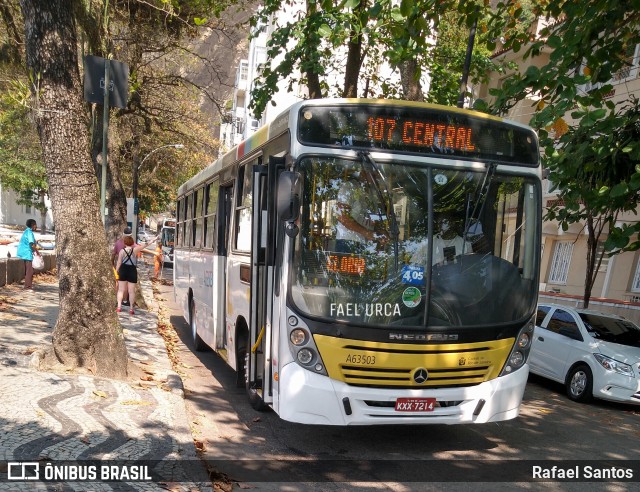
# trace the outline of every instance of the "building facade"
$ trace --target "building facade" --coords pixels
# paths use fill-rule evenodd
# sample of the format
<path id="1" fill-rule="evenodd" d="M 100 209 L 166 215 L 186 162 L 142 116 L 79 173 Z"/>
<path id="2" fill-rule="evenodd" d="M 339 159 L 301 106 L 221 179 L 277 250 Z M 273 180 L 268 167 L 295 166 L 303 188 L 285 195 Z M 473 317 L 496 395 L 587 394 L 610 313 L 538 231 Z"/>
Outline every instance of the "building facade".
<path id="1" fill-rule="evenodd" d="M 587 250 L 587 232 L 584 225 L 574 224 L 565 232 L 557 221 L 545 221 L 543 225 L 543 250 L 540 277 L 540 294 L 565 304 L 581 305 L 584 292 Z M 636 320 L 640 319 L 632 305 L 640 302 L 640 252 L 625 252 L 609 258 L 605 256 L 599 269 L 592 292 L 590 307 L 606 311 L 616 311 Z M 613 88 L 607 97 L 618 105 L 628 100 L 631 94 L 640 96 L 640 45 L 636 45 L 626 55 L 628 66 L 613 75 L 611 82 Z M 548 63 L 551 51 L 542 51 L 539 56 L 522 59 L 523 48 L 519 53 L 499 49 L 494 55 L 495 61 L 513 62 L 523 74 L 531 64 L 540 68 Z M 517 103 L 504 117 L 528 124 L 539 101 L 535 93 L 531 93 L 528 97 Z M 512 75 L 513 71 L 494 75 L 487 84 L 474 89 L 478 97 L 490 101 L 489 90 L 500 88 L 505 79 Z M 558 198 L 556 188 L 548 178 L 543 183 L 543 214 Z M 531 27 L 532 38 L 537 38 L 548 23 L 541 19 Z M 619 217 L 619 223 L 636 223 L 639 217 L 631 212 Z M 593 87 L 588 84 L 579 89 L 586 92 Z M 567 120 L 567 124 L 571 125 L 573 121 Z M 601 240 L 606 240 L 606 234 Z"/>
<path id="2" fill-rule="evenodd" d="M 27 219 L 35 219 L 38 223 L 40 229 L 42 225 L 42 215 L 40 211 L 30 206 L 17 203 L 18 196 L 13 190 L 5 188 L 0 183 L 0 224 L 9 225 L 25 226 Z M 51 204 L 47 196 L 45 203 L 48 208 L 45 221 L 46 229 L 49 231 L 53 230 L 53 218 L 51 210 Z"/>

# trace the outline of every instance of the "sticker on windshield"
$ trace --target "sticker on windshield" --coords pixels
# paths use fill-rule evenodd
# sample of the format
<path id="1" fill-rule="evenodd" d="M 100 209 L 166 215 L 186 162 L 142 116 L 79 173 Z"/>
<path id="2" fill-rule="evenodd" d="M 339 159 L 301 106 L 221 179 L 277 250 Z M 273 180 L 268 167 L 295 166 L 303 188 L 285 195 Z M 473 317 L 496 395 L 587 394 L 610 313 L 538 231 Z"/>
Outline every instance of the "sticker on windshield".
<path id="1" fill-rule="evenodd" d="M 409 265 L 405 265 L 402 269 L 401 274 L 402 283 L 406 284 L 415 285 L 424 285 L 424 267 L 420 266 Z"/>
<path id="2" fill-rule="evenodd" d="M 442 174 L 438 174 L 434 176 L 434 180 L 436 184 L 441 185 L 445 185 L 448 181 L 446 175 Z"/>
<path id="3" fill-rule="evenodd" d="M 407 287 L 404 291 L 402 295 L 402 301 L 404 305 L 410 308 L 416 307 L 420 304 L 421 300 L 421 293 L 419 289 L 415 287 Z"/>

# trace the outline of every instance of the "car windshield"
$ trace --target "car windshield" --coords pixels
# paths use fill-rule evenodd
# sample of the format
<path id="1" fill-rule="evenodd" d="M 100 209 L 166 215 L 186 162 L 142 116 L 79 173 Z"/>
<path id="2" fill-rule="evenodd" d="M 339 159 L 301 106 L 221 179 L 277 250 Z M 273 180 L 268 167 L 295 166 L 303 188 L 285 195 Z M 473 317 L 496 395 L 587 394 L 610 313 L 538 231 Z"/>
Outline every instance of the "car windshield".
<path id="1" fill-rule="evenodd" d="M 640 328 L 631 321 L 614 317 L 594 314 L 580 313 L 579 314 L 588 332 L 593 338 L 629 346 L 640 347 Z"/>
<path id="2" fill-rule="evenodd" d="M 304 187 L 300 232 L 296 239 L 292 279 L 292 300 L 300 311 L 312 316 L 370 325 L 391 325 L 404 327 L 492 325 L 520 320 L 533 313 L 537 286 L 539 195 L 534 181 L 524 177 L 495 174 L 482 167 L 476 171 L 421 166 L 395 162 L 373 162 L 369 159 L 351 160 L 325 157 L 304 157 L 299 165 Z"/>

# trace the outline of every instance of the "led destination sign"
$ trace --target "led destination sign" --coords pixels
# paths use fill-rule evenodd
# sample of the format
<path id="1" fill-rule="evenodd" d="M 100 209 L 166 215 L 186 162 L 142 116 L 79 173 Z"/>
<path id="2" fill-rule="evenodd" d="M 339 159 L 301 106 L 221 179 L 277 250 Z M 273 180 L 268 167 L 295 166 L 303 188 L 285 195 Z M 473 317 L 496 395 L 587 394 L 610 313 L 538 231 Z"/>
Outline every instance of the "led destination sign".
<path id="1" fill-rule="evenodd" d="M 412 119 L 400 120 L 401 125 L 400 133 L 402 142 L 407 145 L 434 147 L 443 150 L 473 151 L 477 148 L 473 142 L 473 131 L 471 127 L 452 124 L 434 123 Z M 399 121 L 392 118 L 376 117 L 368 117 L 368 133 L 370 141 L 388 144 L 393 144 L 396 131 Z"/>
<path id="2" fill-rule="evenodd" d="M 409 153 L 427 154 L 442 157 L 487 160 L 524 166 L 537 167 L 539 162 L 539 155 L 536 135 L 531 129 L 474 113 L 427 105 L 423 107 L 385 104 L 379 105 L 362 104 L 358 105 L 302 107 L 300 111 L 298 137 L 301 143 L 315 146 L 348 147 L 371 149 L 383 149 Z"/>

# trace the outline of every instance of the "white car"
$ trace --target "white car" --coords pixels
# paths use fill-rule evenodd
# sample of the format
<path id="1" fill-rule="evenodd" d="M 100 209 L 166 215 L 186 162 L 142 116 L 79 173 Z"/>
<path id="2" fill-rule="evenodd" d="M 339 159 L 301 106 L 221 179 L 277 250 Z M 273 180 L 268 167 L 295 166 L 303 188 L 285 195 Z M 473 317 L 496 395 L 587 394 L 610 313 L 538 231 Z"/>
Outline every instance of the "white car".
<path id="1" fill-rule="evenodd" d="M 538 305 L 537 317 L 529 360 L 530 372 L 563 383 L 570 399 L 580 402 L 589 401 L 592 397 L 619 402 L 636 404 L 640 405 L 640 328 L 630 321 L 616 315 L 558 305 L 542 303 Z"/>

